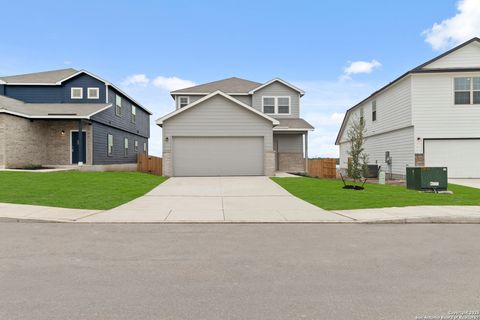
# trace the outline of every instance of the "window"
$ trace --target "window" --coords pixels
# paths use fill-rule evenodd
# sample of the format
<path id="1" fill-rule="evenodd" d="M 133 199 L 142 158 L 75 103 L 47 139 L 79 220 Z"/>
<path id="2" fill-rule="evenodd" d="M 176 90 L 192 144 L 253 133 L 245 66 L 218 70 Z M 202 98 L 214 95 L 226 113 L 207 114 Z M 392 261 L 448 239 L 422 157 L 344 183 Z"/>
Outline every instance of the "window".
<path id="1" fill-rule="evenodd" d="M 99 99 L 99 88 L 94 87 L 94 88 L 91 87 L 87 89 L 87 95 L 88 99 Z"/>
<path id="2" fill-rule="evenodd" d="M 121 116 L 122 112 L 122 100 L 120 96 L 118 95 L 116 95 L 116 107 L 115 111 L 117 116 Z"/>
<path id="3" fill-rule="evenodd" d="M 360 121 L 363 122 L 364 122 L 364 111 L 363 107 L 361 108 L 360 109 Z"/>
<path id="4" fill-rule="evenodd" d="M 124 141 L 124 155 L 127 156 L 128 156 L 129 142 L 128 138 L 125 138 Z"/>
<path id="5" fill-rule="evenodd" d="M 464 77 L 460 78 L 454 78 L 454 104 L 457 105 L 480 104 L 480 77 Z"/>
<path id="6" fill-rule="evenodd" d="M 146 155 L 147 153 L 147 144 L 145 141 L 143 145 L 143 150 Z"/>
<path id="7" fill-rule="evenodd" d="M 112 156 L 113 154 L 113 135 L 109 134 L 108 133 L 107 140 L 108 145 L 107 150 L 107 154 L 108 156 Z"/>
<path id="8" fill-rule="evenodd" d="M 77 87 L 72 87 L 71 90 L 71 99 L 83 99 L 83 88 Z"/>
<path id="9" fill-rule="evenodd" d="M 377 117 L 377 111 L 376 104 L 376 100 L 372 101 L 372 121 L 376 121 Z"/>
<path id="10" fill-rule="evenodd" d="M 137 152 L 138 152 L 138 142 L 136 139 L 134 142 L 134 151 Z"/>
<path id="11" fill-rule="evenodd" d="M 189 97 L 185 96 L 180 96 L 179 99 L 179 108 L 182 108 L 188 105 L 189 103 Z"/>
<path id="12" fill-rule="evenodd" d="M 263 112 L 267 114 L 290 114 L 290 97 L 263 97 Z"/>
<path id="13" fill-rule="evenodd" d="M 263 97 L 263 112 L 267 114 L 274 114 L 275 112 L 275 97 Z"/>
<path id="14" fill-rule="evenodd" d="M 289 114 L 290 112 L 290 97 L 278 97 L 277 100 L 278 109 L 277 113 L 280 114 Z"/>
<path id="15" fill-rule="evenodd" d="M 136 106 L 132 105 L 131 114 L 131 121 L 132 123 L 136 123 Z"/>

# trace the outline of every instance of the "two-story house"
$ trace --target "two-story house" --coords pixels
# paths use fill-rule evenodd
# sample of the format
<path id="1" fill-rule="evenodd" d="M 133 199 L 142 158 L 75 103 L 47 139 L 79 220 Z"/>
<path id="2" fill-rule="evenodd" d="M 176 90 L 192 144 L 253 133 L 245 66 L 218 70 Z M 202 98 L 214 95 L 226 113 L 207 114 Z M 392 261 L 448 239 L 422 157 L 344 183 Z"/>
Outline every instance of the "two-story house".
<path id="1" fill-rule="evenodd" d="M 63 69 L 44 72 L 0 77 L 0 168 L 19 168 L 30 165 L 67 165 L 76 164 L 99 165 L 116 165 L 136 162 L 137 153 L 148 153 L 149 125 L 150 112 L 144 107 L 117 87 L 86 70 Z"/>
<path id="2" fill-rule="evenodd" d="M 350 146 L 347 135 L 348 129 L 353 120 L 363 118 L 366 124 L 365 152 L 369 155 L 369 163 L 381 165 L 386 172 L 395 176 L 404 177 L 408 166 L 447 166 L 449 178 L 480 178 L 480 38 L 474 38 L 409 71 L 371 95 L 347 111 L 336 141 L 340 148 L 340 168 L 346 169 L 348 165 L 348 153 Z"/>
<path id="3" fill-rule="evenodd" d="M 305 94 L 302 90 L 280 79 L 274 79 L 263 84 L 234 77 L 171 92 L 175 105 L 175 110 L 157 120 L 157 124 L 163 128 L 163 173 L 167 176 L 208 176 L 273 175 L 276 170 L 291 172 L 305 172 L 308 150 L 308 132 L 314 128 L 300 117 L 300 98 Z"/>

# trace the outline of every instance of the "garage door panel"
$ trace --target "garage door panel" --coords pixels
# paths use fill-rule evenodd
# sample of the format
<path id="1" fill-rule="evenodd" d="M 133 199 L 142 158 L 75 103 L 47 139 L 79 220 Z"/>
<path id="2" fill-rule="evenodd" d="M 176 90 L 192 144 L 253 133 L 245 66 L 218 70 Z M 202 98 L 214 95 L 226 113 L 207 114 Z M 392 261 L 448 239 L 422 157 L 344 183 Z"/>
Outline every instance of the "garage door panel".
<path id="1" fill-rule="evenodd" d="M 174 176 L 223 176 L 246 175 L 263 175 L 263 162 L 264 144 L 263 137 L 173 137 L 173 154 Z"/>
<path id="2" fill-rule="evenodd" d="M 425 148 L 424 152 L 425 156 L 425 165 L 433 167 L 444 166 L 448 167 L 448 174 L 449 178 L 480 178 L 480 139 L 449 139 L 447 140 L 424 140 Z"/>

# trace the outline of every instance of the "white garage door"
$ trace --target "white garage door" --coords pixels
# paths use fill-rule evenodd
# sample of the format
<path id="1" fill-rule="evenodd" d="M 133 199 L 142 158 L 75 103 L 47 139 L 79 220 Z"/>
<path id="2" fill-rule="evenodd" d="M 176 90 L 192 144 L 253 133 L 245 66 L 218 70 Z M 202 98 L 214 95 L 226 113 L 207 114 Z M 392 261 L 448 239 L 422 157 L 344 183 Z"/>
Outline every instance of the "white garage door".
<path id="1" fill-rule="evenodd" d="M 173 176 L 231 176 L 260 175 L 264 174 L 263 166 L 264 144 L 263 137 L 173 137 Z"/>
<path id="2" fill-rule="evenodd" d="M 460 139 L 456 140 L 425 140 L 425 148 L 424 152 L 425 156 L 425 166 L 444 166 L 448 167 L 448 174 L 449 178 L 480 178 L 480 139 L 465 139 L 463 140 Z"/>

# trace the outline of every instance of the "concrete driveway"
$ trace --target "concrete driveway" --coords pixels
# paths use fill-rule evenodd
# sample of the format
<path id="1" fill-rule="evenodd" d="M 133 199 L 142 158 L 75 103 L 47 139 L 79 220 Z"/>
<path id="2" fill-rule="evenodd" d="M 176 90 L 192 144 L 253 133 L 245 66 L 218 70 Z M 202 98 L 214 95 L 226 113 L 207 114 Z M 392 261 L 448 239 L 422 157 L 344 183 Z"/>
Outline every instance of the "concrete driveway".
<path id="1" fill-rule="evenodd" d="M 476 188 L 480 188 L 480 179 L 449 179 L 449 183 Z"/>
<path id="2" fill-rule="evenodd" d="M 77 220 L 81 222 L 210 222 L 214 221 L 225 222 L 279 222 L 296 221 L 341 222 L 354 220 L 338 214 L 326 211 L 295 197 L 266 177 L 180 177 L 171 178 L 144 196 L 116 208 Z"/>

